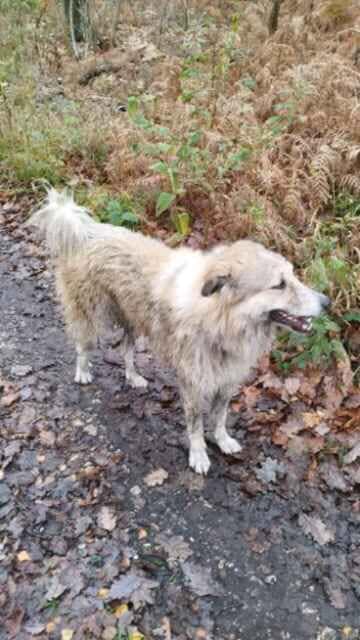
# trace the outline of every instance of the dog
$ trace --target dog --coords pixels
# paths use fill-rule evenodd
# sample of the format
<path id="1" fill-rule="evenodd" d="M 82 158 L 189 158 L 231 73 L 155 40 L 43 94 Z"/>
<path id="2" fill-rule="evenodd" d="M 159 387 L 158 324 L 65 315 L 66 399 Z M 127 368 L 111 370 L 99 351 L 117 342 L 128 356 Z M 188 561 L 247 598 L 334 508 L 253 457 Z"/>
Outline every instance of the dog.
<path id="1" fill-rule="evenodd" d="M 67 330 L 75 345 L 77 355 L 75 381 L 80 384 L 92 383 L 89 355 L 99 336 L 110 327 L 118 326 L 123 329 L 122 349 L 127 380 L 133 387 L 146 387 L 147 382 L 136 370 L 134 362 L 134 344 L 137 336 L 147 337 L 151 348 L 167 364 L 175 369 L 183 404 L 189 441 L 189 464 L 197 473 L 206 474 L 210 466 L 203 430 L 203 414 L 207 411 L 218 447 L 227 455 L 241 451 L 241 445 L 225 430 L 229 402 L 264 353 L 269 352 L 278 326 L 304 333 L 311 332 L 311 320 L 331 305 L 328 297 L 305 286 L 294 274 L 292 265 L 283 257 L 250 240 L 241 240 L 206 251 L 183 248 L 172 249 L 160 241 L 137 232 L 94 221 L 86 209 L 77 205 L 72 196 L 51 189 L 41 207 L 28 221 L 42 232 L 55 262 L 56 288 L 63 307 Z"/>

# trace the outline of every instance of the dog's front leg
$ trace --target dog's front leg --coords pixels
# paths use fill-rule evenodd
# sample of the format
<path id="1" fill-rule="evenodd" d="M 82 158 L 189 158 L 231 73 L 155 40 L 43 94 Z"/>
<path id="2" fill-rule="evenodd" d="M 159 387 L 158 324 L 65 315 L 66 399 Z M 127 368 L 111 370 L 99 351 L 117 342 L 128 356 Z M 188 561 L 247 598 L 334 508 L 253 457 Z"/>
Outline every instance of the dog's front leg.
<path id="1" fill-rule="evenodd" d="M 207 455 L 203 429 L 203 408 L 202 403 L 197 397 L 193 389 L 182 388 L 182 393 L 187 430 L 189 441 L 189 464 L 198 474 L 206 474 L 210 466 L 210 461 Z"/>
<path id="2" fill-rule="evenodd" d="M 226 454 L 232 454 L 240 452 L 242 449 L 241 445 L 233 438 L 228 433 L 226 429 L 226 422 L 229 404 L 232 394 L 231 392 L 222 391 L 218 391 L 215 395 L 211 403 L 209 419 L 214 429 L 214 436 L 217 443 L 222 452 Z"/>

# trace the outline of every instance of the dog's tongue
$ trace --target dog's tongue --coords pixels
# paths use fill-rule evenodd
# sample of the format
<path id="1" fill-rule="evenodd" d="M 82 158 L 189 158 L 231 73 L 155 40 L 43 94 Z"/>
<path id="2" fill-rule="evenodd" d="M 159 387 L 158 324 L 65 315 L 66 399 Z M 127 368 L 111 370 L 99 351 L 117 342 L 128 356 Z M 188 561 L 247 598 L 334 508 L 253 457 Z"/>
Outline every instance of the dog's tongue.
<path id="1" fill-rule="evenodd" d="M 306 333 L 310 333 L 312 325 L 311 317 L 299 316 L 295 316 L 281 310 L 274 310 L 270 312 L 270 316 L 271 320 L 285 326 L 289 327 L 294 330 L 299 332 Z"/>

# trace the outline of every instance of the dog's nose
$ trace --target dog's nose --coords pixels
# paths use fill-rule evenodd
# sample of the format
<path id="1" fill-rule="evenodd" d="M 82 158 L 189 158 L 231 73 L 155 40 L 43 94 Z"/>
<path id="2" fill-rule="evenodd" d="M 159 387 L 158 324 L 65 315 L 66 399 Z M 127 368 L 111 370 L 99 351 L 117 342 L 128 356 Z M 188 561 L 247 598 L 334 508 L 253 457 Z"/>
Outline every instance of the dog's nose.
<path id="1" fill-rule="evenodd" d="M 329 297 L 323 294 L 320 294 L 321 299 L 321 303 L 322 309 L 327 310 L 329 309 L 331 305 L 331 301 Z"/>

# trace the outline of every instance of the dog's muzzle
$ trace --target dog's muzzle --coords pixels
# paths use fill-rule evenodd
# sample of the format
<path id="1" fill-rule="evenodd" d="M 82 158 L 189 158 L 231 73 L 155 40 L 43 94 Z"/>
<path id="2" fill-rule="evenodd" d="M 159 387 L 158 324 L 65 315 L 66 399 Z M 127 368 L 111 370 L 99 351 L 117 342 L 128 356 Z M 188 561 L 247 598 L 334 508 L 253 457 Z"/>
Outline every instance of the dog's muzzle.
<path id="1" fill-rule="evenodd" d="M 272 310 L 269 315 L 271 321 L 286 327 L 302 333 L 310 333 L 312 328 L 312 317 L 308 316 L 295 316 L 285 311 L 281 310 Z"/>

